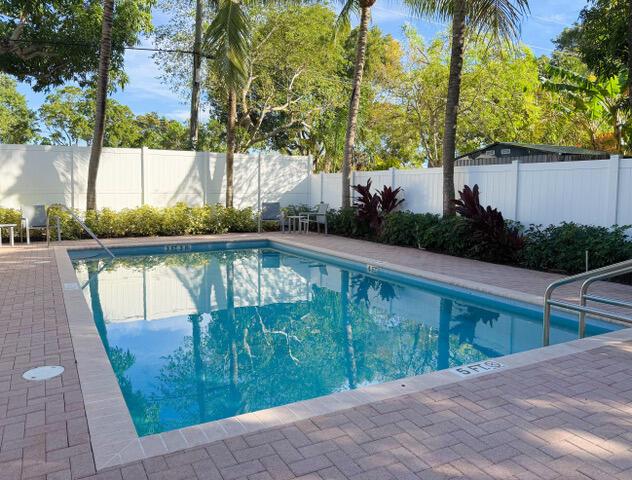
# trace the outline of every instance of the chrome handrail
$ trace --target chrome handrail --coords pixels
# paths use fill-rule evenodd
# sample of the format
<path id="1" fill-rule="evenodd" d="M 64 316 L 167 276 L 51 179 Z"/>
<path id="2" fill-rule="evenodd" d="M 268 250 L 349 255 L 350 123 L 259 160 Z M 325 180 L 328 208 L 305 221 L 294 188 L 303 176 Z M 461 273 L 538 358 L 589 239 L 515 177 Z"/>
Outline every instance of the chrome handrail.
<path id="1" fill-rule="evenodd" d="M 56 204 L 54 207 L 60 208 L 70 214 L 73 219 L 95 240 L 102 249 L 104 249 L 111 258 L 115 258 L 115 256 L 108 247 L 103 244 L 102 242 L 84 222 L 70 209 L 64 205 L 60 204 Z M 49 220 L 50 216 L 47 210 L 47 245 L 50 246 Z M 60 234 L 58 229 L 58 238 L 60 238 Z M 59 227 L 59 221 L 58 224 Z"/>
<path id="2" fill-rule="evenodd" d="M 586 300 L 593 300 L 587 293 L 588 288 L 594 281 L 615 277 L 624 274 L 632 272 L 632 260 L 628 260 L 561 279 L 550 284 L 545 291 L 544 300 L 543 333 L 543 346 L 549 345 L 550 337 L 550 325 L 551 307 L 556 306 L 563 309 L 576 311 L 580 314 L 578 331 L 580 338 L 583 337 L 585 329 L 585 314 L 600 315 L 606 318 L 619 320 L 625 322 L 630 322 L 630 318 L 614 314 L 610 312 L 602 311 L 592 308 L 586 306 Z M 584 280 L 580 292 L 580 304 L 578 305 L 561 302 L 556 302 L 551 299 L 554 290 L 561 286 Z M 606 297 L 600 298 L 600 303 L 608 303 Z"/>

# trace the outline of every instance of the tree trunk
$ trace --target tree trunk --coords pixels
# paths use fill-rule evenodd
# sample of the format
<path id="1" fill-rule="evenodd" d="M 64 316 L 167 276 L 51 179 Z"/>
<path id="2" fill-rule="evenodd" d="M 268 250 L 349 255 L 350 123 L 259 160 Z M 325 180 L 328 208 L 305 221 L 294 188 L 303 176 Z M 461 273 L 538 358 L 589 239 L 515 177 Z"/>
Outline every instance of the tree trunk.
<path id="1" fill-rule="evenodd" d="M 628 7 L 628 20 L 627 24 L 628 30 L 627 34 L 628 52 L 627 65 L 628 63 L 628 95 L 629 107 L 632 112 L 632 0 L 629 0 Z"/>
<path id="2" fill-rule="evenodd" d="M 95 121 L 91 152 L 89 163 L 87 193 L 86 211 L 96 210 L 97 206 L 96 201 L 96 183 L 101 152 L 102 151 L 105 129 L 106 107 L 111 57 L 112 34 L 113 0 L 104 0 L 104 6 L 100 47 L 100 55 L 96 95 L 96 106 Z"/>
<path id="3" fill-rule="evenodd" d="M 203 4 L 202 0 L 196 0 L 195 34 L 194 39 L 194 47 L 192 77 L 191 106 L 190 104 L 189 146 L 193 151 L 198 149 L 199 126 L 199 122 L 198 118 L 200 102 L 200 77 L 201 57 L 200 52 L 202 36 L 203 8 Z"/>
<path id="4" fill-rule="evenodd" d="M 443 149 L 443 214 L 447 216 L 456 214 L 453 202 L 455 196 L 454 173 L 454 164 L 456 152 L 456 138 L 458 109 L 460 96 L 464 49 L 465 25 L 465 5 L 464 0 L 458 0 L 453 14 L 451 56 L 444 128 Z"/>
<path id="5" fill-rule="evenodd" d="M 616 144 L 616 153 L 620 154 L 623 153 L 623 137 L 622 126 L 619 122 L 619 113 L 618 109 L 614 109 L 614 112 L 612 113 L 613 121 L 613 131 L 614 137 Z"/>
<path id="6" fill-rule="evenodd" d="M 358 112 L 361 93 L 361 86 L 366 56 L 368 31 L 368 27 L 370 19 L 370 8 L 373 3 L 362 2 L 361 19 L 359 27 L 354 70 L 353 85 L 348 115 L 344 153 L 342 168 L 342 207 L 345 208 L 351 205 L 350 187 L 351 165 L 353 161 Z"/>
<path id="7" fill-rule="evenodd" d="M 226 164 L 226 207 L 233 207 L 233 171 L 235 147 L 236 141 L 235 134 L 237 110 L 236 99 L 236 93 L 231 87 L 228 97 L 229 108 L 227 120 L 227 141 Z"/>

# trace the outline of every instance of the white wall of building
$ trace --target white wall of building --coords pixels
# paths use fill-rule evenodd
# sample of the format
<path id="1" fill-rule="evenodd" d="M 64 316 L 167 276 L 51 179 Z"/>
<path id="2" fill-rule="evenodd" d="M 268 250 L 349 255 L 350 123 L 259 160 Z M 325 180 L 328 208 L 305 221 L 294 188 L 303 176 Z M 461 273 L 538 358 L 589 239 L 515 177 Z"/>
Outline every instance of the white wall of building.
<path id="1" fill-rule="evenodd" d="M 632 158 L 613 157 L 605 160 L 523 164 L 516 162 L 506 165 L 464 166 L 455 168 L 455 186 L 458 191 L 465 185 L 478 184 L 481 192 L 481 203 L 498 208 L 506 218 L 519 221 L 525 224 L 559 224 L 563 221 L 605 226 L 632 224 Z M 365 184 L 370 177 L 374 188 L 381 189 L 383 185 L 402 187 L 404 202 L 402 209 L 420 213 L 442 213 L 442 183 L 443 177 L 441 168 L 408 170 L 389 169 L 385 171 L 353 172 L 352 184 Z M 341 174 L 313 174 L 310 180 L 310 203 L 327 202 L 331 208 L 339 208 L 341 201 Z"/>
<path id="2" fill-rule="evenodd" d="M 99 208 L 108 207 L 116 210 L 148 204 L 161 207 L 181 202 L 193 205 L 225 203 L 225 155 L 220 153 L 114 148 L 104 148 L 100 163 L 97 185 L 97 201 Z M 22 205 L 62 203 L 68 206 L 81 209 L 85 208 L 88 166 L 90 153 L 89 147 L 41 146 L 31 145 L 0 145 L 0 207 L 18 208 Z M 292 156 L 264 153 L 261 158 L 261 201 L 280 201 L 284 204 L 309 204 L 310 174 L 310 162 L 308 157 Z M 236 155 L 234 167 L 234 202 L 236 207 L 256 207 L 258 195 L 258 154 Z"/>

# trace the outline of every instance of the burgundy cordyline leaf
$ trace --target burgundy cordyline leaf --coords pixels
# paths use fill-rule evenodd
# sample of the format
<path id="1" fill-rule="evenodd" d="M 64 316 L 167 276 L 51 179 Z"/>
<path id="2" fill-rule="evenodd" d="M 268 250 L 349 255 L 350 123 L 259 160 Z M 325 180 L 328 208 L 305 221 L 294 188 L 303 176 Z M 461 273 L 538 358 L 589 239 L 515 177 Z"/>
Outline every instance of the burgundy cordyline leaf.
<path id="1" fill-rule="evenodd" d="M 358 217 L 368 224 L 374 233 L 378 233 L 381 229 L 385 215 L 393 210 L 403 203 L 403 199 L 396 198 L 401 191 L 400 187 L 394 190 L 390 187 L 384 186 L 382 190 L 374 194 L 370 193 L 372 182 L 370 178 L 365 185 L 355 185 L 351 188 L 359 194 L 353 205 L 357 208 L 357 213 Z"/>
<path id="2" fill-rule="evenodd" d="M 473 234 L 480 243 L 493 242 L 495 247 L 510 256 L 512 252 L 516 252 L 524 245 L 524 239 L 517 228 L 512 228 L 508 227 L 501 212 L 491 206 L 483 207 L 480 203 L 480 195 L 478 185 L 474 185 L 473 189 L 465 185 L 462 191 L 459 191 L 459 199 L 453 200 L 456 212 L 469 221 L 473 228 Z"/>

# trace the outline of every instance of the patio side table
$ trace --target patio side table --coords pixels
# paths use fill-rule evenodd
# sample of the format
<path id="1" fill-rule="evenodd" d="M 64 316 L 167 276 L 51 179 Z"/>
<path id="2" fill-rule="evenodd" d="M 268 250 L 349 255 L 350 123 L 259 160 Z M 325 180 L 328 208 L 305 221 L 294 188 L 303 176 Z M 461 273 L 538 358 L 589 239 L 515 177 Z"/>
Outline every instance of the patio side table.
<path id="1" fill-rule="evenodd" d="M 301 218 L 305 215 L 291 215 L 285 218 L 289 219 L 288 220 L 288 233 L 293 233 L 291 232 L 296 231 L 300 232 L 301 222 Z"/>
<path id="2" fill-rule="evenodd" d="M 9 236 L 10 246 L 14 247 L 14 235 L 16 224 L 0 224 L 0 246 L 2 246 L 2 229 L 4 228 L 8 228 L 9 230 Z"/>

